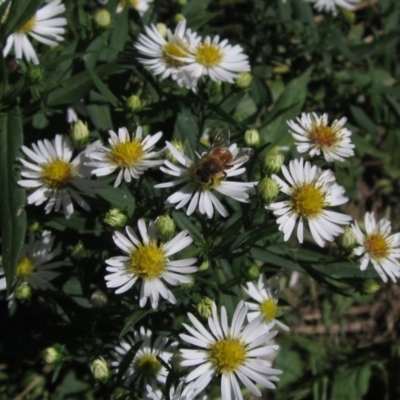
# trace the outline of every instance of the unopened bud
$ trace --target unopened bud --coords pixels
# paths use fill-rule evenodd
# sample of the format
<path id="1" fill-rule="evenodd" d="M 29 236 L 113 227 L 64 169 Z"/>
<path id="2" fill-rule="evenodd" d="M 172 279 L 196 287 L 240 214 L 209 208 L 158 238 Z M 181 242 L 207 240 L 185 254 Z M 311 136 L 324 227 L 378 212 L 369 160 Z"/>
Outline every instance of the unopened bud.
<path id="1" fill-rule="evenodd" d="M 34 84 L 38 83 L 42 81 L 44 76 L 44 69 L 38 65 L 30 65 L 27 71 L 27 77 L 30 83 Z"/>
<path id="2" fill-rule="evenodd" d="M 168 29 L 166 25 L 163 23 L 157 23 L 156 26 L 157 31 L 158 31 L 163 38 L 165 38 L 167 37 L 167 33 Z"/>
<path id="3" fill-rule="evenodd" d="M 249 72 L 241 72 L 237 78 L 236 77 L 235 82 L 238 87 L 243 89 L 249 86 L 250 86 L 251 83 L 253 78 L 252 74 Z"/>
<path id="4" fill-rule="evenodd" d="M 367 279 L 363 281 L 361 289 L 361 293 L 367 295 L 373 294 L 377 292 L 380 288 L 380 286 L 377 282 L 372 279 Z"/>
<path id="5" fill-rule="evenodd" d="M 29 228 L 29 231 L 35 232 L 39 230 L 40 228 L 40 223 L 37 221 L 35 221 L 30 224 L 28 230 Z"/>
<path id="6" fill-rule="evenodd" d="M 89 140 L 89 136 L 90 136 L 88 127 L 86 122 L 80 121 L 82 120 L 76 120 L 78 121 L 72 123 L 71 126 L 70 131 L 70 135 L 73 143 L 75 147 L 81 149 L 86 146 Z"/>
<path id="7" fill-rule="evenodd" d="M 111 209 L 106 213 L 103 221 L 108 225 L 114 228 L 124 228 L 128 220 L 128 216 L 119 209 L 118 208 L 114 208 L 112 209 Z"/>
<path id="8" fill-rule="evenodd" d="M 178 4 L 181 6 L 183 6 L 187 4 L 187 0 L 177 0 Z"/>
<path id="9" fill-rule="evenodd" d="M 205 260 L 200 266 L 198 270 L 199 271 L 203 271 L 208 269 L 210 264 L 209 265 L 209 261 L 207 260 Z"/>
<path id="10" fill-rule="evenodd" d="M 289 72 L 290 70 L 289 66 L 285 65 L 286 64 L 281 64 L 279 65 L 274 67 L 273 69 L 273 73 L 276 74 L 285 74 Z"/>
<path id="11" fill-rule="evenodd" d="M 83 259 L 86 255 L 86 250 L 82 241 L 80 239 L 77 244 L 72 248 L 71 253 L 71 257 L 77 260 L 79 260 Z"/>
<path id="12" fill-rule="evenodd" d="M 212 308 L 213 300 L 207 297 L 205 297 L 197 303 L 196 306 L 197 311 L 202 318 L 207 319 L 212 316 Z"/>
<path id="13" fill-rule="evenodd" d="M 25 301 L 30 299 L 32 295 L 32 288 L 26 283 L 22 283 L 22 284 L 18 286 L 15 290 L 15 297 L 20 300 Z"/>
<path id="14" fill-rule="evenodd" d="M 190 282 L 188 283 L 184 283 L 180 284 L 180 287 L 184 290 L 188 290 L 194 287 L 195 283 L 195 277 L 191 274 L 187 274 L 183 275 L 190 279 Z"/>
<path id="15" fill-rule="evenodd" d="M 184 153 L 185 149 L 185 147 L 183 143 L 180 141 L 175 139 L 171 141 L 171 143 L 175 149 L 179 151 L 180 153 Z M 166 159 L 175 164 L 179 164 L 178 160 L 175 157 L 167 147 L 167 149 L 165 153 Z"/>
<path id="16" fill-rule="evenodd" d="M 96 25 L 100 28 L 104 29 L 109 27 L 111 23 L 111 16 L 110 12 L 106 9 L 101 9 L 97 10 L 94 16 L 94 20 Z"/>
<path id="17" fill-rule="evenodd" d="M 350 226 L 345 226 L 343 234 L 339 235 L 338 242 L 339 246 L 346 250 L 350 250 L 354 247 L 356 243 L 356 239 L 353 228 Z"/>
<path id="18" fill-rule="evenodd" d="M 135 95 L 132 95 L 127 98 L 126 103 L 127 107 L 132 111 L 136 111 L 140 109 L 142 105 L 142 103 L 139 97 Z"/>
<path id="19" fill-rule="evenodd" d="M 163 216 L 158 217 L 155 222 L 158 236 L 159 236 L 161 240 L 165 242 L 166 241 L 170 240 L 173 236 L 175 231 L 175 223 L 172 218 L 167 215 L 163 215 Z"/>
<path id="20" fill-rule="evenodd" d="M 95 379 L 103 383 L 106 383 L 110 376 L 110 369 L 107 363 L 103 357 L 100 357 L 92 362 L 90 366 L 91 371 Z"/>
<path id="21" fill-rule="evenodd" d="M 264 160 L 264 169 L 265 173 L 269 175 L 279 173 L 284 162 L 284 155 L 280 153 L 274 152 L 272 152 L 268 154 L 267 155 Z"/>
<path id="22" fill-rule="evenodd" d="M 45 349 L 44 349 L 41 354 L 42 358 L 46 363 L 51 364 L 57 363 L 57 362 L 61 360 L 62 356 L 62 355 L 59 350 L 54 347 L 49 347 Z"/>
<path id="23" fill-rule="evenodd" d="M 249 267 L 248 267 L 245 272 L 245 276 L 247 281 L 253 281 L 258 279 L 260 275 L 260 270 L 258 266 L 257 265 L 253 265 Z"/>
<path id="24" fill-rule="evenodd" d="M 91 301 L 92 305 L 96 308 L 103 308 L 107 305 L 108 301 L 108 299 L 107 294 L 102 291 L 98 289 L 93 292 L 91 296 Z"/>
<path id="25" fill-rule="evenodd" d="M 259 196 L 264 202 L 269 204 L 270 203 L 274 201 L 279 194 L 280 193 L 280 189 L 278 185 L 275 181 L 275 180 L 269 177 L 264 177 L 259 183 L 257 187 L 257 192 Z"/>
<path id="26" fill-rule="evenodd" d="M 174 16 L 174 21 L 177 23 L 183 20 L 185 20 L 185 16 L 183 14 L 179 13 Z"/>
<path id="27" fill-rule="evenodd" d="M 260 137 L 259 133 L 257 129 L 249 129 L 248 131 L 247 129 L 244 135 L 244 141 L 246 146 L 253 147 L 258 147 L 260 144 Z"/>

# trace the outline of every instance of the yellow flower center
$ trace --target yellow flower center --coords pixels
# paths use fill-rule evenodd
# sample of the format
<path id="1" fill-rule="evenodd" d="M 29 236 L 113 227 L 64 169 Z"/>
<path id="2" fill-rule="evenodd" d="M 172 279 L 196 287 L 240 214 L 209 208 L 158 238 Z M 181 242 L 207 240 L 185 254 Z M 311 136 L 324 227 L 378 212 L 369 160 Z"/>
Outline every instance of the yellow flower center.
<path id="1" fill-rule="evenodd" d="M 61 188 L 65 186 L 70 182 L 73 177 L 73 165 L 70 163 L 60 159 L 56 159 L 48 163 L 42 165 L 41 175 L 44 181 L 45 186 L 50 188 L 55 189 Z"/>
<path id="2" fill-rule="evenodd" d="M 311 139 L 318 147 L 323 148 L 327 148 L 331 147 L 338 142 L 338 137 L 336 133 L 331 127 L 327 126 L 314 125 L 312 128 L 311 135 Z"/>
<path id="3" fill-rule="evenodd" d="M 278 309 L 277 304 L 274 300 L 275 299 L 265 299 L 260 305 L 260 310 L 263 315 L 264 313 L 264 318 L 265 322 L 269 322 L 273 320 L 276 317 Z"/>
<path id="4" fill-rule="evenodd" d="M 138 0 L 129 0 L 130 5 L 134 7 L 135 8 L 137 8 L 138 4 Z M 121 7 L 125 7 L 126 5 L 126 0 L 120 0 L 119 3 L 119 4 Z"/>
<path id="5" fill-rule="evenodd" d="M 134 165 L 142 159 L 144 154 L 143 147 L 140 140 L 135 139 L 128 142 L 120 142 L 115 145 L 111 146 L 111 150 L 109 154 L 109 158 L 111 162 L 117 165 L 122 168 L 128 167 Z"/>
<path id="6" fill-rule="evenodd" d="M 142 356 L 138 357 L 136 361 L 135 362 L 135 368 L 138 372 L 140 375 L 148 377 L 157 375 L 161 368 L 161 364 L 158 360 L 156 356 L 152 354 L 143 354 Z"/>
<path id="7" fill-rule="evenodd" d="M 238 367 L 242 365 L 246 358 L 246 350 L 243 344 L 237 339 L 226 338 L 228 339 L 219 340 L 219 341 L 211 345 L 208 349 L 208 357 L 210 361 L 216 369 L 218 373 L 223 373 L 236 371 Z"/>
<path id="8" fill-rule="evenodd" d="M 30 277 L 35 271 L 35 266 L 32 259 L 25 257 L 20 260 L 17 266 L 16 273 L 16 277 L 20 279 L 25 279 Z"/>
<path id="9" fill-rule="evenodd" d="M 162 248 L 152 243 L 148 243 L 150 244 L 144 245 L 140 244 L 138 248 L 131 253 L 130 258 L 130 263 L 128 267 L 129 272 L 139 276 L 143 279 L 147 279 L 151 280 L 160 276 L 164 270 L 166 260 L 163 253 Z"/>
<path id="10" fill-rule="evenodd" d="M 19 34 L 25 34 L 32 31 L 35 28 L 36 24 L 36 16 L 33 16 L 29 21 L 25 23 L 19 31 L 16 32 Z"/>
<path id="11" fill-rule="evenodd" d="M 385 238 L 383 237 L 378 233 L 374 233 L 369 235 L 368 235 L 365 240 L 365 247 L 372 258 L 377 259 L 384 258 L 388 256 L 389 252 L 389 246 Z"/>
<path id="12" fill-rule="evenodd" d="M 162 57 L 169 67 L 179 67 L 185 64 L 181 60 L 180 62 L 179 58 L 186 57 L 188 53 L 188 47 L 183 41 L 178 38 L 174 38 L 164 46 L 163 51 Z"/>
<path id="13" fill-rule="evenodd" d="M 213 45 L 209 44 L 198 44 L 196 51 L 196 61 L 201 64 L 207 67 L 214 67 L 220 65 L 223 57 L 223 54 L 219 48 Z"/>
<path id="14" fill-rule="evenodd" d="M 302 217 L 308 218 L 312 218 L 318 216 L 322 213 L 324 206 L 326 206 L 325 199 L 325 195 L 322 191 L 321 188 L 317 187 L 312 184 L 305 184 L 299 187 L 292 188 L 292 195 L 291 204 L 293 208 L 298 215 Z"/>

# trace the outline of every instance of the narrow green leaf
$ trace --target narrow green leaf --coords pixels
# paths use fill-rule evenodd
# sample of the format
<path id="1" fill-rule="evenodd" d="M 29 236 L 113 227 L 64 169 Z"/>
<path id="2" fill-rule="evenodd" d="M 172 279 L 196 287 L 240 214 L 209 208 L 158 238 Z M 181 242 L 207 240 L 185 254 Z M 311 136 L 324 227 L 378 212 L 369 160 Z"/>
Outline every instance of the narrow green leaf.
<path id="1" fill-rule="evenodd" d="M 2 243 L 2 263 L 5 273 L 7 283 L 8 291 L 10 291 L 14 278 L 19 255 L 24 242 L 26 229 L 26 214 L 24 210 L 26 199 L 25 190 L 17 186 L 16 182 L 19 178 L 15 171 L 15 161 L 23 141 L 23 134 L 22 119 L 20 109 L 16 106 L 7 114 L 0 115 L 0 219 Z"/>
<path id="2" fill-rule="evenodd" d="M 181 229 L 186 230 L 187 230 L 194 239 L 200 242 L 203 240 L 203 236 L 201 234 L 188 218 L 187 219 L 186 215 L 181 212 L 173 212 L 172 214 L 173 218 L 177 223 L 177 224 Z"/>
<path id="3" fill-rule="evenodd" d="M 118 104 L 118 100 L 117 98 L 108 88 L 102 81 L 93 69 L 89 68 L 87 70 L 91 76 L 92 80 L 96 87 L 99 91 L 110 103 L 112 105 L 116 108 Z"/>
<path id="4" fill-rule="evenodd" d="M 140 309 L 136 310 L 126 319 L 125 324 L 119 335 L 119 340 L 138 322 L 147 315 L 150 311 L 149 309 Z"/>

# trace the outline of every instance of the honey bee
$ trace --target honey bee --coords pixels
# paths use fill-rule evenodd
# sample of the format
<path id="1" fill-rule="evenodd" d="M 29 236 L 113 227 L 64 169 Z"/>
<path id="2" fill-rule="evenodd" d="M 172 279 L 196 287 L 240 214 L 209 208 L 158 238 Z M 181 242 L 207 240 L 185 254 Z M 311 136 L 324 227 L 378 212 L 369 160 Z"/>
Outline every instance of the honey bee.
<path id="1" fill-rule="evenodd" d="M 224 171 L 237 164 L 246 162 L 253 153 L 253 149 L 249 148 L 241 148 L 233 155 L 229 149 L 230 139 L 230 133 L 228 129 L 222 129 L 215 136 L 213 143 L 209 152 L 201 157 L 196 166 L 194 173 L 197 180 L 203 185 L 211 185 L 214 183 L 214 179 L 226 175 Z"/>

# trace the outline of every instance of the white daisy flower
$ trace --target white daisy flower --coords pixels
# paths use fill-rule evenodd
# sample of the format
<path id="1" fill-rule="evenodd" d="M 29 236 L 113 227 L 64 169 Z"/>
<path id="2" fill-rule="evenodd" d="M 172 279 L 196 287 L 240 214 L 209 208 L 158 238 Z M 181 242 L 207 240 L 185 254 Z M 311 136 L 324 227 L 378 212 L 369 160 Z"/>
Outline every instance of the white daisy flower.
<path id="1" fill-rule="evenodd" d="M 175 208 L 180 209 L 188 203 L 187 215 L 191 215 L 198 206 L 200 213 L 207 214 L 208 218 L 213 218 L 214 208 L 225 218 L 228 214 L 225 208 L 214 194 L 213 190 L 241 202 L 249 202 L 249 193 L 253 191 L 257 182 L 240 182 L 226 181 L 227 178 L 243 174 L 246 168 L 238 168 L 247 161 L 254 150 L 247 148 L 238 149 L 236 143 L 228 146 L 218 144 L 230 143 L 226 137 L 227 133 L 229 138 L 229 131 L 222 130 L 217 136 L 209 153 L 203 153 L 195 163 L 180 152 L 170 143 L 166 142 L 168 148 L 172 154 L 183 167 L 174 164 L 168 160 L 164 161 L 166 167 L 159 168 L 167 174 L 177 177 L 178 179 L 174 181 L 155 185 L 155 188 L 164 188 L 171 187 L 185 183 L 183 187 L 167 198 L 166 202 L 170 204 L 177 204 Z"/>
<path id="2" fill-rule="evenodd" d="M 114 243 L 127 255 L 113 257 L 106 260 L 107 270 L 110 274 L 105 276 L 106 283 L 108 288 L 117 288 L 116 294 L 124 293 L 132 287 L 139 278 L 143 280 L 140 296 L 140 307 L 144 307 L 149 297 L 152 308 L 157 308 L 160 296 L 175 305 L 176 300 L 173 294 L 165 285 L 162 280 L 174 286 L 191 282 L 190 277 L 183 275 L 196 272 L 198 268 L 193 265 L 198 259 L 193 258 L 172 261 L 168 258 L 190 245 L 193 240 L 186 231 L 182 231 L 169 241 L 165 243 L 157 241 L 155 222 L 151 221 L 147 229 L 144 219 L 140 219 L 137 224 L 142 240 L 138 239 L 132 228 L 126 227 L 128 237 L 117 231 L 113 235 Z"/>
<path id="3" fill-rule="evenodd" d="M 197 366 L 187 377 L 185 382 L 191 382 L 195 396 L 204 389 L 215 375 L 221 376 L 221 384 L 222 400 L 243 400 L 242 394 L 239 385 L 238 378 L 252 394 L 259 397 L 262 395 L 256 384 L 272 389 L 276 387 L 272 381 L 278 381 L 277 375 L 282 371 L 271 368 L 271 363 L 262 358 L 278 349 L 278 345 L 267 345 L 268 341 L 276 335 L 276 331 L 270 332 L 268 325 L 264 324 L 261 318 L 256 318 L 246 326 L 242 327 L 248 311 L 248 307 L 241 301 L 236 308 L 232 320 L 231 327 L 228 326 L 228 319 L 225 307 L 221 307 L 221 316 L 218 315 L 215 303 L 212 304 L 212 317 L 208 318 L 209 331 L 191 314 L 187 314 L 194 327 L 182 324 L 191 335 L 180 334 L 181 339 L 199 348 L 195 350 L 181 350 L 183 360 L 181 366 L 186 367 Z"/>
<path id="4" fill-rule="evenodd" d="M 279 217 L 276 222 L 278 223 L 280 231 L 284 232 L 284 242 L 289 239 L 298 220 L 297 237 L 301 244 L 303 241 L 304 220 L 307 220 L 312 235 L 314 239 L 319 246 L 324 247 L 326 241 L 333 241 L 335 236 L 343 232 L 343 228 L 337 225 L 346 225 L 352 220 L 350 216 L 325 209 L 331 207 L 343 204 L 347 202 L 348 198 L 344 197 L 344 188 L 336 183 L 336 178 L 331 170 L 327 170 L 323 171 L 315 165 L 313 167 L 308 161 L 306 162 L 302 159 L 289 161 L 289 169 L 282 165 L 282 172 L 288 183 L 284 181 L 276 175 L 271 175 L 279 186 L 281 191 L 291 198 L 288 200 L 273 203 L 265 208 L 272 210 L 275 215 Z"/>
<path id="5" fill-rule="evenodd" d="M 110 147 L 100 146 L 95 151 L 90 153 L 90 159 L 95 162 L 88 162 L 87 165 L 94 167 L 92 174 L 99 176 L 105 176 L 113 173 L 116 169 L 120 169 L 117 177 L 114 183 L 114 187 L 119 186 L 123 180 L 129 183 L 132 179 L 138 179 L 147 169 L 164 164 L 162 160 L 153 160 L 161 155 L 164 150 L 156 152 L 151 151 L 162 136 L 162 131 L 152 135 L 147 135 L 143 140 L 142 135 L 142 129 L 139 125 L 134 136 L 131 138 L 127 128 L 123 127 L 118 129 L 118 135 L 112 130 L 109 131 L 110 136 L 109 141 Z"/>
<path id="6" fill-rule="evenodd" d="M 116 361 L 111 362 L 111 367 L 118 373 L 121 361 L 132 347 L 138 342 L 143 341 L 140 348 L 137 351 L 132 361 L 123 375 L 123 380 L 126 387 L 133 385 L 136 387 L 144 387 L 149 384 L 152 387 L 156 387 L 160 384 L 165 385 L 168 372 L 166 368 L 161 362 L 161 359 L 165 364 L 169 364 L 177 343 L 175 342 L 168 344 L 168 339 L 158 336 L 152 343 L 152 332 L 148 329 L 141 327 L 139 331 L 135 331 L 133 335 L 127 335 L 115 348 L 112 354 Z"/>
<path id="7" fill-rule="evenodd" d="M 63 261 L 48 263 L 54 258 L 58 256 L 61 252 L 61 248 L 53 249 L 54 238 L 49 231 L 43 231 L 40 241 L 35 243 L 33 233 L 30 234 L 29 240 L 29 244 L 26 251 L 21 254 L 17 264 L 15 276 L 16 284 L 20 285 L 27 282 L 32 288 L 45 290 L 50 289 L 54 289 L 53 285 L 49 282 L 57 275 L 52 270 L 57 268 L 63 265 Z M 0 291 L 6 289 L 6 281 L 4 276 L 0 280 Z M 0 267 L 0 276 L 4 274 L 4 270 Z"/>
<path id="8" fill-rule="evenodd" d="M 199 42 L 200 38 L 193 32 L 189 29 L 186 29 L 186 20 L 182 20 L 177 25 L 173 34 L 168 28 L 166 40 L 160 33 L 154 24 L 149 27 L 145 27 L 146 34 L 140 34 L 137 43 L 134 45 L 137 50 L 146 57 L 137 59 L 156 75 L 161 75 L 161 80 L 170 77 L 180 85 L 193 89 L 197 86 L 197 80 L 192 78 L 190 74 L 182 69 L 185 64 L 184 58 L 188 56 L 190 46 Z"/>
<path id="9" fill-rule="evenodd" d="M 249 307 L 249 312 L 247 315 L 248 320 L 251 321 L 256 318 L 262 316 L 264 322 L 268 324 L 272 327 L 275 325 L 289 332 L 289 327 L 275 318 L 280 315 L 280 310 L 277 304 L 278 300 L 277 296 L 278 290 L 273 287 L 273 285 L 268 285 L 264 274 L 261 274 L 256 285 L 252 282 L 247 282 L 247 288 L 243 286 L 241 287 L 247 296 L 255 300 L 258 303 L 248 302 L 244 303 Z"/>
<path id="10" fill-rule="evenodd" d="M 152 2 L 152 0 L 119 0 L 116 12 L 118 13 L 122 12 L 125 7 L 126 7 L 127 3 L 131 6 L 137 10 L 141 17 L 147 10 Z"/>
<path id="11" fill-rule="evenodd" d="M 290 120 L 287 123 L 291 129 L 290 133 L 292 134 L 293 138 L 299 141 L 296 145 L 299 153 L 309 152 L 310 157 L 319 156 L 322 152 L 327 162 L 332 162 L 335 160 L 344 161 L 344 159 L 354 155 L 354 149 L 355 145 L 351 143 L 350 137 L 353 133 L 343 126 L 348 120 L 344 117 L 339 120 L 334 120 L 330 126 L 328 124 L 328 115 L 324 114 L 320 117 L 313 113 L 302 113 L 301 117 L 296 119 L 297 122 Z"/>
<path id="12" fill-rule="evenodd" d="M 28 35 L 40 42 L 50 46 L 54 46 L 65 39 L 61 36 L 66 32 L 63 26 L 67 24 L 66 18 L 54 17 L 64 12 L 66 7 L 59 0 L 53 0 L 53 1 L 39 9 L 31 19 L 18 31 L 11 34 L 7 39 L 6 44 L 3 50 L 3 54 L 5 57 L 13 46 L 16 59 L 25 58 L 28 62 L 39 63 L 37 55 L 28 37 Z"/>
<path id="13" fill-rule="evenodd" d="M 400 258 L 400 233 L 391 234 L 391 223 L 386 219 L 382 219 L 377 223 L 373 213 L 365 213 L 365 225 L 366 235 L 364 235 L 356 222 L 352 226 L 355 236 L 359 246 L 354 249 L 354 254 L 358 256 L 362 256 L 360 268 L 363 272 L 371 262 L 383 281 L 387 282 L 389 277 L 394 283 L 400 276 L 400 264 L 398 259 Z"/>
<path id="14" fill-rule="evenodd" d="M 315 8 L 320 12 L 324 11 L 329 12 L 330 12 L 334 15 L 337 15 L 337 6 L 342 7 L 348 10 L 353 10 L 355 9 L 354 4 L 358 4 L 361 0 L 308 0 L 314 3 L 314 8 Z"/>
<path id="15" fill-rule="evenodd" d="M 90 152 L 100 145 L 96 141 L 71 161 L 73 150 L 70 140 L 62 135 L 57 134 L 52 142 L 46 139 L 37 141 L 37 144 L 32 144 L 33 151 L 26 146 L 22 146 L 22 150 L 34 163 L 25 160 L 21 158 L 18 160 L 27 168 L 21 171 L 21 175 L 29 179 L 18 180 L 19 185 L 30 189 L 34 188 L 36 189 L 28 198 L 28 204 L 32 204 L 39 205 L 48 200 L 44 210 L 48 213 L 52 210 L 58 211 L 62 205 L 66 219 L 72 215 L 74 208 L 71 198 L 75 200 L 85 211 L 90 211 L 90 207 L 73 188 L 73 186 L 84 192 L 95 194 L 93 188 L 101 186 L 99 184 L 86 178 L 90 178 L 90 168 L 83 166 L 86 159 L 85 151 Z"/>
<path id="16" fill-rule="evenodd" d="M 169 400 L 193 400 L 195 396 L 193 391 L 190 385 L 184 386 L 184 381 L 180 381 L 176 387 L 172 385 L 169 391 Z M 163 395 L 162 391 L 158 389 L 154 390 L 149 384 L 146 387 L 147 394 L 146 392 L 145 400 L 165 400 L 168 398 Z M 201 400 L 207 400 L 207 396 L 203 396 Z"/>
<path id="17" fill-rule="evenodd" d="M 226 39 L 221 41 L 218 35 L 213 38 L 207 37 L 202 41 L 192 42 L 190 45 L 189 52 L 185 59 L 187 66 L 183 67 L 184 70 L 189 72 L 192 77 L 197 81 L 201 76 L 208 76 L 214 81 L 225 81 L 230 83 L 234 83 L 234 79 L 238 77 L 240 73 L 250 71 L 250 66 L 247 55 L 243 54 L 243 48 L 239 45 L 231 46 Z"/>

